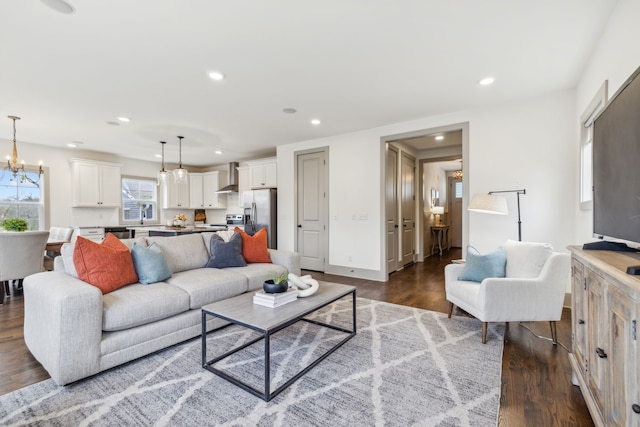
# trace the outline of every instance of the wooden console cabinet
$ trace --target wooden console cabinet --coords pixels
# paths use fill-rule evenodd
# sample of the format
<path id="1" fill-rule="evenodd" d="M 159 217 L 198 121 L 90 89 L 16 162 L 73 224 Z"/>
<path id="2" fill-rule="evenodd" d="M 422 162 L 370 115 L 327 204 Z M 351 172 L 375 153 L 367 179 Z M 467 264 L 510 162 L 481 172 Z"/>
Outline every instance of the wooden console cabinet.
<path id="1" fill-rule="evenodd" d="M 585 250 L 573 246 L 569 248 L 572 254 L 572 329 L 573 351 L 569 356 L 577 383 L 580 387 L 594 422 L 598 426 L 640 426 L 640 347 L 638 343 L 637 319 L 640 312 L 640 277 L 626 274 L 626 268 L 631 265 L 640 265 L 640 254 L 635 253 Z"/>

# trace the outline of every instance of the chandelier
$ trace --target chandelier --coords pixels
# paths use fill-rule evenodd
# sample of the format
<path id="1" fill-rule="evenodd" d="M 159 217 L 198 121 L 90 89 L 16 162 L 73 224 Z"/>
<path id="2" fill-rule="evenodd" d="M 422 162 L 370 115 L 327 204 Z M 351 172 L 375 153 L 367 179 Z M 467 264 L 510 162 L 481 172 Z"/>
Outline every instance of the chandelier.
<path id="1" fill-rule="evenodd" d="M 453 177 L 457 179 L 462 179 L 463 177 L 463 171 L 461 170 L 455 170 L 453 173 Z"/>
<path id="2" fill-rule="evenodd" d="M 164 154 L 164 149 L 166 142 L 164 141 L 160 141 L 160 142 L 162 149 L 162 160 L 161 169 L 158 173 L 157 180 L 157 184 L 158 186 L 164 183 L 166 183 L 168 175 L 168 171 L 165 171 Z"/>
<path id="3" fill-rule="evenodd" d="M 183 168 L 181 160 L 181 147 L 183 136 L 178 136 L 180 145 L 179 148 L 179 168 L 174 170 L 173 169 L 174 182 L 177 184 L 186 183 L 188 178 L 188 172 L 187 170 Z"/>
<path id="4" fill-rule="evenodd" d="M 38 181 L 34 180 L 28 176 L 25 167 L 25 162 L 18 163 L 18 156 L 16 140 L 16 120 L 20 120 L 20 117 L 14 116 L 9 116 L 7 117 L 13 121 L 13 144 L 12 155 L 7 157 L 7 165 L 4 169 L 11 172 L 14 178 L 18 179 L 22 182 L 26 181 L 39 187 L 40 176 L 44 173 L 42 162 L 39 162 L 38 175 Z M 3 170 L 2 179 L 4 176 L 4 172 Z M 17 176 L 21 173 L 20 177 Z"/>

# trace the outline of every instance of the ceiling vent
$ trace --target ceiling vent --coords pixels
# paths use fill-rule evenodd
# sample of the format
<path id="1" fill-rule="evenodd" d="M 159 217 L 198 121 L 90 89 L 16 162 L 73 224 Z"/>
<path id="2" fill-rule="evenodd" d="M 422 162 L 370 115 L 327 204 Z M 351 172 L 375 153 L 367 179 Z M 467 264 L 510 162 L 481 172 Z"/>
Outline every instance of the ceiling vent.
<path id="1" fill-rule="evenodd" d="M 229 184 L 216 192 L 219 193 L 238 193 L 238 172 L 237 167 L 238 169 L 239 163 L 237 162 L 229 162 Z"/>

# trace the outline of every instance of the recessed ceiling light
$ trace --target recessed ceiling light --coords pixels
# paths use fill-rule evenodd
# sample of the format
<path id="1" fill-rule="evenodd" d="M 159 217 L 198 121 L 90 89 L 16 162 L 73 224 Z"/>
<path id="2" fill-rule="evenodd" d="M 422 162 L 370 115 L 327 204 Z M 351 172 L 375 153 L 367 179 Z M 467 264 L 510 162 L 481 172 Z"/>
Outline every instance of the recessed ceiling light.
<path id="1" fill-rule="evenodd" d="M 222 151 L 218 150 L 217 149 L 214 153 L 217 155 L 221 155 L 222 153 Z"/>
<path id="2" fill-rule="evenodd" d="M 223 80 L 225 76 L 222 73 L 218 72 L 211 72 L 210 71 L 209 76 L 211 79 L 219 81 L 219 80 Z"/>
<path id="3" fill-rule="evenodd" d="M 131 119 L 127 117 L 121 116 L 123 117 L 118 117 L 118 120 L 121 122 L 127 123 L 131 121 Z"/>
<path id="4" fill-rule="evenodd" d="M 481 79 L 478 83 L 481 85 L 485 86 L 494 83 L 495 79 L 492 77 L 488 77 Z"/>
<path id="5" fill-rule="evenodd" d="M 282 111 L 287 114 L 294 114 L 298 111 L 296 109 L 292 108 L 284 108 Z"/>
<path id="6" fill-rule="evenodd" d="M 316 126 L 321 124 L 321 121 L 318 119 L 312 119 L 311 122 L 312 125 L 316 125 Z"/>
<path id="7" fill-rule="evenodd" d="M 73 148 L 74 148 L 78 147 L 77 143 L 67 143 L 67 146 Z"/>
<path id="8" fill-rule="evenodd" d="M 444 136 L 443 135 L 439 135 L 435 137 L 435 140 L 440 141 L 444 140 Z"/>
<path id="9" fill-rule="evenodd" d="M 162 154 L 155 154 L 155 157 L 158 158 L 162 158 Z"/>
<path id="10" fill-rule="evenodd" d="M 72 14 L 76 11 L 71 5 L 66 2 L 62 0 L 41 0 L 42 3 L 54 10 L 60 13 L 67 14 Z"/>

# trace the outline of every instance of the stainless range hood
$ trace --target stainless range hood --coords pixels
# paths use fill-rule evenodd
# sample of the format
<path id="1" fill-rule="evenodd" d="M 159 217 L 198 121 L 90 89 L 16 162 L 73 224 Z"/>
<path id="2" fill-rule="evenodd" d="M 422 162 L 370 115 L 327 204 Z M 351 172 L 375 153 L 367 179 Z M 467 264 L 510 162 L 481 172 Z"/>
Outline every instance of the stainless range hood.
<path id="1" fill-rule="evenodd" d="M 240 163 L 236 162 L 230 162 L 229 165 L 229 184 L 226 186 L 218 190 L 216 193 L 238 193 L 238 173 L 237 169 Z"/>

